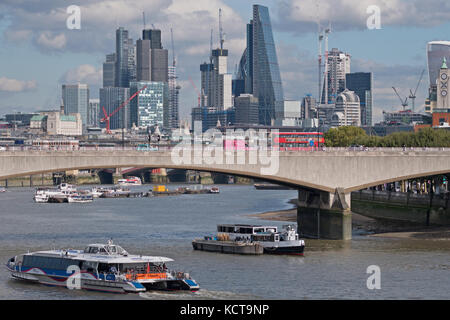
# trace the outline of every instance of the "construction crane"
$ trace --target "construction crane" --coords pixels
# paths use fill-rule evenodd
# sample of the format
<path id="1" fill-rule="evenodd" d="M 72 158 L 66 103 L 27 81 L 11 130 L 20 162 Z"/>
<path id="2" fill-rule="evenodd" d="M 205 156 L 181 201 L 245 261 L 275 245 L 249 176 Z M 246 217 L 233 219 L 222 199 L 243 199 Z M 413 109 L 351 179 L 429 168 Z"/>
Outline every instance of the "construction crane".
<path id="1" fill-rule="evenodd" d="M 225 42 L 224 38 L 225 34 L 223 33 L 222 22 L 222 10 L 223 9 L 219 8 L 219 30 L 220 48 L 222 53 L 223 48 L 224 40 Z"/>
<path id="2" fill-rule="evenodd" d="M 173 35 L 173 31 L 171 27 L 170 31 L 171 33 L 171 37 L 172 53 L 173 57 L 172 62 L 172 66 L 175 67 L 176 65 L 175 51 L 174 44 Z"/>
<path id="3" fill-rule="evenodd" d="M 397 91 L 395 87 L 392 87 L 394 91 L 400 100 L 403 108 L 403 111 L 405 111 L 405 109 L 408 105 L 407 101 L 408 97 L 406 97 L 404 101 L 402 99 Z"/>
<path id="4" fill-rule="evenodd" d="M 423 76 L 425 69 L 423 69 L 418 82 L 414 92 L 414 94 L 410 88 L 410 95 L 409 97 L 412 101 L 412 109 L 413 113 L 415 109 L 415 105 L 416 93 L 417 91 Z"/>
<path id="5" fill-rule="evenodd" d="M 191 77 L 189 75 L 189 80 L 196 91 L 198 95 L 198 107 L 202 106 L 201 105 L 201 95 L 199 91 Z"/>
<path id="6" fill-rule="evenodd" d="M 146 27 L 145 14 L 144 10 L 142 13 L 143 17 L 143 28 L 145 31 Z"/>
<path id="7" fill-rule="evenodd" d="M 148 86 L 144 86 L 144 87 L 136 92 L 128 99 L 123 103 L 116 109 L 108 115 L 104 106 L 102 106 L 102 111 L 103 109 L 104 117 L 99 121 L 102 122 L 106 122 L 106 132 L 107 134 L 111 134 L 110 125 L 110 120 L 113 115 L 114 115 L 129 103 L 135 97 L 142 91 Z"/>

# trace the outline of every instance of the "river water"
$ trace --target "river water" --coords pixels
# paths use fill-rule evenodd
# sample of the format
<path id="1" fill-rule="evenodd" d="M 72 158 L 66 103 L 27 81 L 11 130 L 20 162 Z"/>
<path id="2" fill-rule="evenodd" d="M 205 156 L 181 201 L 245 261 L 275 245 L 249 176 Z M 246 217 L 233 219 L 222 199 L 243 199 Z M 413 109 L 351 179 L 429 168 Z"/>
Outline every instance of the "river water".
<path id="1" fill-rule="evenodd" d="M 175 259 L 168 267 L 189 272 L 202 288 L 197 292 L 162 293 L 158 292 L 120 295 L 50 287 L 13 280 L 5 268 L 0 269 L 0 299 L 350 299 L 450 299 L 450 241 L 440 240 L 398 239 L 372 237 L 355 233 L 351 241 L 306 240 L 305 257 L 268 255 L 246 256 L 194 251 L 191 244 L 192 239 L 213 234 L 218 223 L 250 223 L 282 226 L 284 222 L 266 221 L 247 215 L 290 208 L 288 200 L 296 197 L 296 191 L 286 190 L 256 190 L 252 186 L 226 185 L 220 187 L 221 194 L 187 195 L 168 197 L 124 199 L 96 199 L 91 204 L 37 204 L 32 200 L 34 189 L 26 188 L 9 189 L 6 193 L 0 194 L 0 261 L 5 264 L 7 259 L 19 253 L 56 248 L 83 248 L 89 243 L 105 242 L 111 238 L 131 253 L 166 256 Z M 369 265 L 380 266 L 381 289 L 368 290 L 366 282 L 370 274 L 366 272 Z M 146 192 L 152 186 L 146 185 L 135 188 Z"/>

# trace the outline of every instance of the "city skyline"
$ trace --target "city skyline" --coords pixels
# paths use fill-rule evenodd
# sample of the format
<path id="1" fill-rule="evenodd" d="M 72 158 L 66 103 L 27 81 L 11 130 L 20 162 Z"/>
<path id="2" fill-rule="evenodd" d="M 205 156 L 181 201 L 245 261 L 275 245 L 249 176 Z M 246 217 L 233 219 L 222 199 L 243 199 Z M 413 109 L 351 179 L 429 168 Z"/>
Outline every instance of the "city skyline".
<path id="1" fill-rule="evenodd" d="M 419 2 L 408 0 L 409 6 L 404 7 L 405 1 L 399 1 L 397 15 L 392 14 L 396 4 L 385 7 L 381 1 L 363 1 L 352 9 L 341 3 L 320 0 L 318 6 L 311 1 L 261 1 L 255 2 L 223 1 L 201 2 L 187 6 L 179 1 L 132 1 L 136 6 L 131 5 L 125 11 L 123 1 L 115 1 L 109 17 L 98 17 L 100 21 L 93 20 L 97 13 L 105 9 L 106 1 L 81 1 L 81 30 L 70 30 L 66 29 L 66 4 L 50 2 L 37 6 L 23 6 L 12 1 L 5 1 L 1 5 L 0 40 L 5 44 L 0 51 L 0 94 L 2 98 L 0 109 L 3 114 L 15 111 L 32 111 L 53 108 L 59 105 L 61 84 L 88 83 L 93 98 L 98 98 L 98 90 L 102 85 L 102 66 L 105 55 L 114 51 L 116 29 L 121 26 L 128 30 L 130 38 L 139 39 L 142 31 L 142 10 L 147 14 L 147 20 L 157 28 L 162 30 L 164 48 L 171 50 L 169 32 L 172 27 L 175 42 L 180 89 L 180 119 L 188 119 L 191 108 L 197 104 L 197 95 L 189 80 L 190 76 L 199 87 L 198 64 L 207 60 L 209 53 L 210 31 L 213 27 L 213 48 L 218 47 L 218 9 L 222 8 L 223 13 L 222 20 L 226 35 L 225 46 L 230 52 L 229 71 L 233 73 L 246 46 L 246 24 L 252 16 L 252 4 L 269 6 L 285 98 L 299 100 L 309 93 L 315 96 L 317 91 L 317 15 L 324 24 L 331 20 L 332 32 L 329 38 L 329 50 L 335 47 L 352 55 L 352 72 L 373 72 L 374 91 L 373 122 L 382 121 L 382 111 L 400 110 L 401 106 L 391 87 L 395 86 L 404 97 L 416 85 L 421 71 L 427 67 L 426 43 L 435 40 L 445 40 L 445 30 L 450 30 L 443 8 L 434 11 L 420 6 Z M 366 14 L 366 8 L 371 4 L 379 5 L 381 10 L 381 30 L 367 30 L 366 21 L 370 14 Z M 422 110 L 428 89 L 428 81 L 423 81 L 417 93 L 416 110 Z M 437 0 L 426 6 L 450 6 Z M 152 8 L 161 8 L 159 15 L 154 15 Z M 194 25 L 188 23 L 195 17 L 200 22 Z M 336 5 L 333 15 L 329 14 L 332 3 Z M 99 21 L 104 24 L 97 29 Z"/>

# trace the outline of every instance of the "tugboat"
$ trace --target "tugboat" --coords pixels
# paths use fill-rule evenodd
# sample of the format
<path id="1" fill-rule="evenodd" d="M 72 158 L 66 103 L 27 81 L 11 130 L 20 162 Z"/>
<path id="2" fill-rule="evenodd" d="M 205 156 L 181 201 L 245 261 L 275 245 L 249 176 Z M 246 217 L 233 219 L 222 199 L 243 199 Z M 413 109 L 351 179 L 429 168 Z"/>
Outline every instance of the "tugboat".
<path id="1" fill-rule="evenodd" d="M 199 285 L 186 273 L 167 270 L 166 264 L 174 260 L 170 258 L 155 256 L 129 255 L 123 248 L 114 244 L 111 239 L 107 244 L 90 244 L 83 250 L 50 250 L 21 254 L 9 259 L 6 265 L 13 278 L 54 286 L 65 286 L 70 288 L 94 290 L 117 293 L 133 293 L 144 292 L 148 290 L 183 290 L 198 291 Z"/>

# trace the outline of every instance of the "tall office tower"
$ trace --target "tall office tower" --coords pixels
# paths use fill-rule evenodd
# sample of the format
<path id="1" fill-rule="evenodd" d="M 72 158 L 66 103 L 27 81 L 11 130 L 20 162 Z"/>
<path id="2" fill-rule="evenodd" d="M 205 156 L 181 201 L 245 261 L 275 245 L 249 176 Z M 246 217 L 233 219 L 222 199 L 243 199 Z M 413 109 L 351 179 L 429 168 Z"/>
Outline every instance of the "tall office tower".
<path id="1" fill-rule="evenodd" d="M 168 82 L 168 50 L 163 48 L 161 42 L 161 31 L 159 30 L 147 29 L 143 31 L 143 39 L 137 40 L 136 46 L 137 68 L 136 77 L 137 81 L 149 81 Z"/>
<path id="2" fill-rule="evenodd" d="M 361 126 L 372 126 L 372 117 L 373 97 L 372 92 L 373 78 L 371 72 L 358 72 L 356 73 L 350 73 L 346 74 L 346 88 L 350 90 L 355 92 L 358 96 L 360 100 L 361 116 Z"/>
<path id="3" fill-rule="evenodd" d="M 450 60 L 450 41 L 432 41 L 427 43 L 427 49 L 428 67 L 430 86 L 436 86 L 436 82 L 438 78 L 443 59 L 445 57 L 448 63 Z"/>
<path id="4" fill-rule="evenodd" d="M 210 107 L 213 105 L 212 100 L 213 81 L 213 77 L 212 73 L 213 69 L 213 64 L 211 63 L 206 63 L 206 62 L 200 65 L 201 77 L 201 97 L 200 106 L 203 107 Z"/>
<path id="5" fill-rule="evenodd" d="M 211 53 L 211 63 L 204 63 L 200 65 L 201 77 L 201 106 L 206 107 L 213 108 L 217 111 L 223 111 L 233 107 L 232 96 L 232 74 L 227 72 L 227 67 L 228 49 L 213 49 Z"/>
<path id="6" fill-rule="evenodd" d="M 169 92 L 168 97 L 168 110 L 167 115 L 168 119 L 166 121 L 169 128 L 179 128 L 179 91 L 181 87 L 177 83 L 176 66 L 168 66 L 168 88 Z"/>
<path id="7" fill-rule="evenodd" d="M 311 94 L 307 94 L 302 100 L 301 107 L 301 116 L 300 114 L 301 119 L 304 119 L 317 118 L 317 114 L 315 113 L 316 103 L 316 99 L 311 96 Z"/>
<path id="8" fill-rule="evenodd" d="M 281 79 L 277 57 L 268 8 L 260 5 L 253 5 L 253 18 L 247 26 L 247 47 L 244 52 L 239 65 L 239 73 L 244 80 L 245 84 L 245 92 L 252 94 L 259 99 L 259 124 L 270 125 L 275 116 L 275 112 L 276 106 L 281 107 L 284 99 Z"/>
<path id="9" fill-rule="evenodd" d="M 152 48 L 151 51 L 151 81 L 162 82 L 168 82 L 168 50 L 164 49 Z"/>
<path id="10" fill-rule="evenodd" d="M 212 82 L 213 82 L 211 94 L 212 94 L 212 106 L 216 107 L 218 111 L 226 110 L 232 107 L 232 74 L 227 72 L 227 68 L 228 50 L 224 49 L 216 49 L 212 51 L 212 62 L 213 66 L 212 75 Z"/>
<path id="11" fill-rule="evenodd" d="M 114 53 L 106 55 L 106 60 L 103 64 L 103 87 L 114 87 L 115 83 L 116 54 Z"/>
<path id="12" fill-rule="evenodd" d="M 109 115 L 127 101 L 130 96 L 130 88 L 112 87 L 106 87 L 104 88 L 100 88 L 99 94 L 100 98 L 100 118 L 104 117 L 103 107 L 105 109 L 108 115 Z M 130 128 L 130 106 L 129 104 L 124 107 L 111 116 L 110 121 L 110 129 Z"/>
<path id="13" fill-rule="evenodd" d="M 148 40 L 152 43 L 150 45 L 151 49 L 164 49 L 162 48 L 161 35 L 161 30 L 157 29 L 147 29 L 143 30 L 143 40 Z"/>
<path id="14" fill-rule="evenodd" d="M 62 97 L 64 108 L 64 112 L 67 116 L 72 113 L 80 113 L 82 121 L 84 128 L 87 124 L 88 118 L 89 96 L 89 89 L 87 84 L 76 84 L 74 85 L 62 85 Z"/>
<path id="15" fill-rule="evenodd" d="M 150 40 L 142 40 L 140 39 L 136 41 L 136 60 L 137 64 L 136 75 L 136 81 L 151 81 L 151 67 L 150 44 Z"/>
<path id="16" fill-rule="evenodd" d="M 331 125 L 336 127 L 341 126 L 361 126 L 360 103 L 359 98 L 355 92 L 346 89 L 338 95 L 336 99 L 336 103 L 335 110 L 331 118 Z"/>
<path id="17" fill-rule="evenodd" d="M 115 87 L 129 87 L 130 77 L 133 78 L 133 56 L 132 58 L 133 50 L 133 43 L 132 39 L 128 38 L 128 30 L 126 30 L 122 27 L 119 27 L 116 31 L 116 59 L 115 82 Z"/>
<path id="18" fill-rule="evenodd" d="M 130 91 L 134 93 L 146 86 L 146 88 L 139 93 L 130 103 L 130 108 L 131 124 L 141 127 L 147 127 L 157 125 L 161 127 L 168 127 L 168 115 L 167 117 L 168 109 L 168 82 L 141 81 L 140 81 L 130 83 Z"/>
<path id="19" fill-rule="evenodd" d="M 131 82 L 136 81 L 136 63 L 137 65 L 136 56 L 136 45 L 133 44 L 133 40 L 132 39 L 128 39 L 128 81 Z"/>
<path id="20" fill-rule="evenodd" d="M 100 123 L 100 118 L 101 114 L 100 107 L 100 103 L 99 99 L 89 99 L 88 117 L 87 126 L 92 127 L 99 127 Z"/>
<path id="21" fill-rule="evenodd" d="M 336 102 L 336 98 L 341 92 L 345 90 L 346 86 L 345 82 L 346 80 L 346 74 L 350 72 L 350 65 L 351 59 L 350 55 L 341 51 L 334 47 L 332 50 L 328 52 L 328 60 L 324 63 L 327 63 L 328 85 L 327 102 L 325 99 L 325 83 L 322 91 L 322 103 L 334 104 Z"/>

